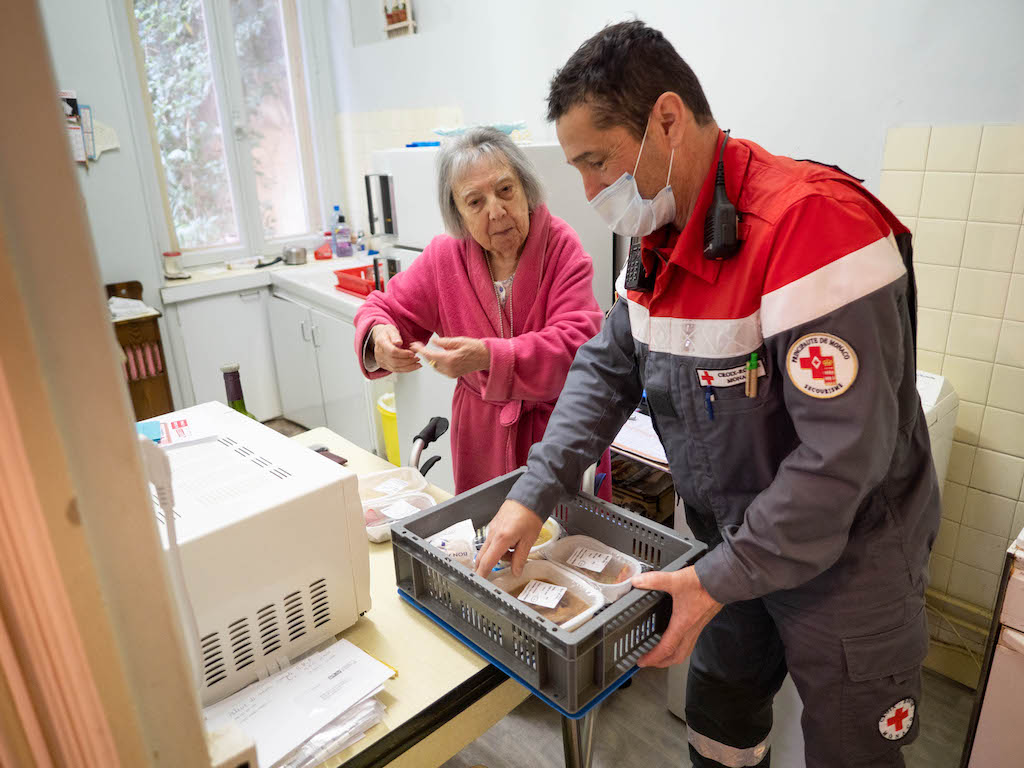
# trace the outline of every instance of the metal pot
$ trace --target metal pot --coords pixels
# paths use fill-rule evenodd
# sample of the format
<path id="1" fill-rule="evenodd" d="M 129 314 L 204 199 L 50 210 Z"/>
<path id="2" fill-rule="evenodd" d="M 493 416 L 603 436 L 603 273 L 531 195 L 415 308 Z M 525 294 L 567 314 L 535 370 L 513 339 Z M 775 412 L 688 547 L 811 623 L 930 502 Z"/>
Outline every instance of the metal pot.
<path id="1" fill-rule="evenodd" d="M 307 260 L 307 249 L 303 247 L 288 246 L 283 249 L 283 257 L 286 265 L 299 265 L 306 264 Z"/>

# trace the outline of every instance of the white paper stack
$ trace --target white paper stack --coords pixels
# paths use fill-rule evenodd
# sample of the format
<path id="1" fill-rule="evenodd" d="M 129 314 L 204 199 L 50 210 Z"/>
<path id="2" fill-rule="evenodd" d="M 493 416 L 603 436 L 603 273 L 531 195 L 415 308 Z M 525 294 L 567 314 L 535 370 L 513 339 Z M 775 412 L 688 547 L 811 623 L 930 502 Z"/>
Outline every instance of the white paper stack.
<path id="1" fill-rule="evenodd" d="M 382 720 L 386 707 L 373 697 L 383 690 L 384 683 L 395 674 L 392 669 L 374 659 L 346 640 L 340 640 L 328 648 L 299 661 L 289 667 L 206 708 L 204 714 L 207 730 L 218 730 L 233 722 L 255 741 L 260 766 L 298 768 L 316 765 L 361 739 L 369 729 Z"/>

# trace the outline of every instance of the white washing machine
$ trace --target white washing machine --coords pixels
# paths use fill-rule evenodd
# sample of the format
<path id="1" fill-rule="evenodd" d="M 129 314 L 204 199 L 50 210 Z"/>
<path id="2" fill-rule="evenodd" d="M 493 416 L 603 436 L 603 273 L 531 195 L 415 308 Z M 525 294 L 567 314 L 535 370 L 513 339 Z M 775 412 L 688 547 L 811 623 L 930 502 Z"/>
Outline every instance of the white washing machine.
<path id="1" fill-rule="evenodd" d="M 959 399 L 950 382 L 943 376 L 918 370 L 917 385 L 928 427 L 933 457 L 941 491 L 948 466 L 959 405 Z M 803 766 L 804 746 L 800 722 L 802 704 L 791 678 L 788 674 L 774 701 L 774 724 L 771 738 L 773 764 L 788 766 Z M 685 694 L 688 662 L 670 668 L 668 683 L 668 710 L 685 722 Z M 691 537 L 681 502 L 676 508 L 675 529 Z"/>

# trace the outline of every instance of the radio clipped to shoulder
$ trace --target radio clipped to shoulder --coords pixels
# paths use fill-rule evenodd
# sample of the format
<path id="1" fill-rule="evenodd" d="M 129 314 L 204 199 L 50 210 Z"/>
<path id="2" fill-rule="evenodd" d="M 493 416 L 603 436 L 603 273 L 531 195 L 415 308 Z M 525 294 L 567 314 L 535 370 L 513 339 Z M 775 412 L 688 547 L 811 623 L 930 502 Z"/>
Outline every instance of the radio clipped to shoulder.
<path id="1" fill-rule="evenodd" d="M 657 275 L 659 259 L 652 259 L 652 267 L 650 273 L 646 272 L 643 263 L 641 238 L 633 237 L 630 241 L 629 252 L 627 260 L 625 278 L 625 286 L 628 291 L 648 292 L 653 291 Z"/>

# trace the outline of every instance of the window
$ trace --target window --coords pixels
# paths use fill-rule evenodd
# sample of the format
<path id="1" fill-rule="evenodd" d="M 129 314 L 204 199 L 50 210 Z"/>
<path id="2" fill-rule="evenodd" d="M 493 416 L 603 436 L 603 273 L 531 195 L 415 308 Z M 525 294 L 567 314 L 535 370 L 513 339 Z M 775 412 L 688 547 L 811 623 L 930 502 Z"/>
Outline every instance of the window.
<path id="1" fill-rule="evenodd" d="M 310 116 L 303 82 L 297 18 L 292 0 L 133 0 L 135 20 L 163 175 L 170 226 L 187 262 L 193 264 L 273 252 L 284 242 L 299 242 L 319 231 L 321 209 L 314 170 Z"/>

